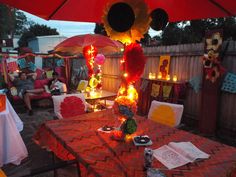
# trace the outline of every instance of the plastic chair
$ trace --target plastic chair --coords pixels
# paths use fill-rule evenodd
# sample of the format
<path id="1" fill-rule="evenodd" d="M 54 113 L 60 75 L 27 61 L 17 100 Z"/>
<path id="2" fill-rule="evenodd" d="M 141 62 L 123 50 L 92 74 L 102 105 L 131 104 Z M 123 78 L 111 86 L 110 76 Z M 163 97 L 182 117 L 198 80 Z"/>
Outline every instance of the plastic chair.
<path id="1" fill-rule="evenodd" d="M 154 101 L 156 100 L 152 101 L 150 109 L 149 108 L 148 118 L 154 121 L 159 123 L 164 124 L 171 127 L 176 127 L 180 124 L 183 112 L 184 106 L 182 105 L 170 103 L 164 102 Z"/>

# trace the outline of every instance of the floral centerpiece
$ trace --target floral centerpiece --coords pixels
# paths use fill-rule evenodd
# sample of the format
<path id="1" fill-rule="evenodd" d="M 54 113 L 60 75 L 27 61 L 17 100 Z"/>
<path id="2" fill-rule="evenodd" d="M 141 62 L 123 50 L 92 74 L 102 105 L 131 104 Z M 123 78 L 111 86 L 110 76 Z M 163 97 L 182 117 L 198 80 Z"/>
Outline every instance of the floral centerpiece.
<path id="1" fill-rule="evenodd" d="M 128 90 L 128 93 L 127 95 L 118 96 L 115 100 L 114 106 L 113 107 L 115 111 L 115 112 L 118 116 L 118 118 L 121 122 L 120 131 L 122 131 L 122 135 L 124 135 L 120 138 L 126 138 L 126 135 L 129 135 L 134 133 L 137 129 L 137 125 L 135 119 L 133 119 L 134 116 L 137 110 L 137 93 L 135 89 L 131 86 Z M 131 89 L 132 91 L 133 92 L 129 92 Z"/>

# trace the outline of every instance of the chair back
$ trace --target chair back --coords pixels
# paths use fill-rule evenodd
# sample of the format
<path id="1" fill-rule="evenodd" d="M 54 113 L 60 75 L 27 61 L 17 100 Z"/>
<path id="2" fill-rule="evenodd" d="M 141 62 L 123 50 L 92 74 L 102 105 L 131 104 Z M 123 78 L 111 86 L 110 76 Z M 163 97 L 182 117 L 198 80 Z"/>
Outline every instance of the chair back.
<path id="1" fill-rule="evenodd" d="M 54 111 L 56 115 L 59 119 L 66 118 L 70 118 L 75 117 L 82 114 L 86 113 L 87 107 L 85 99 L 83 94 L 68 94 L 66 95 L 62 95 L 52 96 L 54 108 Z"/>
<path id="2" fill-rule="evenodd" d="M 171 127 L 175 127 L 179 125 L 181 121 L 182 116 L 184 107 L 183 105 L 176 104 L 164 102 L 154 101 L 156 100 L 152 101 L 150 109 L 149 108 L 148 118 L 156 122 L 161 123 L 167 125 Z"/>

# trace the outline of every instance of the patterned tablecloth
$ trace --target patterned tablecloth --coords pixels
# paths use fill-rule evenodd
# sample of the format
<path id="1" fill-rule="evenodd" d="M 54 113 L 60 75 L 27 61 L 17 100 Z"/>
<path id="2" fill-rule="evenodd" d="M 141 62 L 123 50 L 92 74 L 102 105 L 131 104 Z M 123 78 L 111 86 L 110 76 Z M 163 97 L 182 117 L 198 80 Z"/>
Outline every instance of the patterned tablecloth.
<path id="1" fill-rule="evenodd" d="M 42 125 L 35 135 L 34 138 L 35 142 L 41 146 L 51 149 L 57 156 L 65 160 L 68 160 L 76 158 L 81 164 L 81 176 L 102 176 L 106 177 L 117 176 L 128 176 L 132 177 L 141 176 L 146 176 L 146 172 L 143 171 L 144 157 L 144 147 L 135 147 L 132 141 L 128 142 L 120 142 L 111 139 L 111 134 L 99 132 L 96 130 L 105 125 L 118 125 L 116 115 L 112 114 L 112 110 L 104 110 L 106 111 L 97 112 L 83 115 L 76 118 L 49 121 Z M 169 170 L 154 158 L 153 163 L 153 167 L 158 168 L 167 176 L 210 177 L 218 177 L 233 176 L 235 175 L 236 161 L 236 148 L 219 143 L 190 133 L 180 130 L 155 123 L 152 121 L 142 117 L 136 116 L 136 120 L 138 124 L 138 128 L 137 135 L 149 135 L 153 142 L 152 149 L 156 149 L 170 142 L 190 141 L 201 150 L 211 155 L 210 158 L 205 160 L 194 162 L 175 169 Z"/>

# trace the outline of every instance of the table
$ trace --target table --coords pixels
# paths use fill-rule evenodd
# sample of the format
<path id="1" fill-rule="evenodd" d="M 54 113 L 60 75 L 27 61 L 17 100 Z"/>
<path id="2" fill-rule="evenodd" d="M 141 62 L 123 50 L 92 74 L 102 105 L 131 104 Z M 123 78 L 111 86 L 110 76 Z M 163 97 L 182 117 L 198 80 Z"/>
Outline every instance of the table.
<path id="1" fill-rule="evenodd" d="M 0 113 L 0 167 L 4 165 L 5 164 L 12 163 L 16 165 L 19 165 L 21 161 L 22 160 L 28 156 L 28 152 L 19 132 L 23 130 L 23 124 L 19 117 L 14 110 L 7 98 L 6 103 L 6 110 Z"/>
<path id="2" fill-rule="evenodd" d="M 105 125 L 112 125 L 117 124 L 117 116 L 113 114 L 112 109 L 99 112 L 81 115 L 75 118 L 49 121 L 42 125 L 35 135 L 34 138 L 35 142 L 41 146 L 49 148 L 59 157 L 65 160 L 70 160 L 75 158 L 81 165 L 81 176 L 117 176 L 131 176 L 129 177 L 145 176 L 146 172 L 143 169 L 144 160 L 143 153 L 145 147 L 135 147 L 132 142 L 121 142 L 113 140 L 109 137 L 112 135 L 106 133 L 98 132 L 97 129 Z M 172 170 L 168 170 L 158 161 L 155 158 L 153 162 L 153 167 L 158 168 L 167 176 L 184 176 L 201 177 L 205 176 L 212 177 L 216 177 L 225 176 L 233 172 L 236 162 L 236 148 L 219 143 L 175 128 L 171 128 L 154 122 L 138 116 L 135 116 L 138 126 L 137 135 L 147 134 L 153 141 L 152 149 L 158 148 L 172 141 L 178 142 L 181 141 L 190 141 L 199 148 L 210 155 L 209 159 L 187 164 Z"/>

